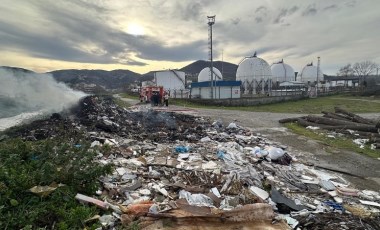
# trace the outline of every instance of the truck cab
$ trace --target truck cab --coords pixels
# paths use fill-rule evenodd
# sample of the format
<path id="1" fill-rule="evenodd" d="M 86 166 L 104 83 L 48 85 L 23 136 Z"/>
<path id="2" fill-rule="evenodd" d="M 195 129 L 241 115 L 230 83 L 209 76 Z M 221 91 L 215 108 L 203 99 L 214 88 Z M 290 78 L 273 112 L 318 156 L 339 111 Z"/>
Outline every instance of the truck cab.
<path id="1" fill-rule="evenodd" d="M 161 104 L 162 99 L 164 94 L 164 90 L 162 86 L 145 86 L 141 88 L 140 95 L 140 102 L 151 103 L 156 106 Z"/>

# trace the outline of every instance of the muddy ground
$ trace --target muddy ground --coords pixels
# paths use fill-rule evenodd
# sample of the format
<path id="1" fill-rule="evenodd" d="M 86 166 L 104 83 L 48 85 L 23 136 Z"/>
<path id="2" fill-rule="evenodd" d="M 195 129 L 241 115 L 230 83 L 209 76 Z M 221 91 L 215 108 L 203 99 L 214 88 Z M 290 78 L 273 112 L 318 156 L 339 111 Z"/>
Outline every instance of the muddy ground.
<path id="1" fill-rule="evenodd" d="M 277 121 L 283 118 L 298 117 L 306 114 L 295 114 L 279 113 L 257 112 L 237 111 L 218 109 L 189 109 L 189 112 L 195 115 L 210 117 L 213 119 L 221 119 L 226 124 L 235 121 L 237 124 L 248 128 L 267 137 L 271 140 L 282 144 L 288 146 L 288 152 L 304 163 L 308 163 L 327 168 L 347 172 L 357 176 L 342 175 L 359 189 L 368 189 L 378 191 L 380 190 L 380 160 L 376 159 L 350 151 L 342 149 L 333 148 L 317 141 L 292 133 Z M 370 113 L 372 114 L 362 114 L 364 117 L 376 119 L 380 119 L 380 114 Z M 169 106 L 169 109 L 176 110 L 187 109 L 182 107 Z M 123 99 L 132 105 L 139 101 L 127 99 Z"/>

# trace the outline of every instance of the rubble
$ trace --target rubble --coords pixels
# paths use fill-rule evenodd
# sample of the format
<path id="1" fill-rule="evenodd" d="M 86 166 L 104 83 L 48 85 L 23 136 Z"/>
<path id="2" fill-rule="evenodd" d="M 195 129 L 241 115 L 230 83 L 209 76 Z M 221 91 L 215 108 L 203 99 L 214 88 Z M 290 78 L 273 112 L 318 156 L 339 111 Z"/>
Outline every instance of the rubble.
<path id="1" fill-rule="evenodd" d="M 178 113 L 134 109 L 130 110 L 119 107 L 112 102 L 112 98 L 91 96 L 83 99 L 78 107 L 73 110 L 74 115 L 54 117 L 34 122 L 22 129 L 14 130 L 6 135 L 12 136 L 18 135 L 27 140 L 36 140 L 63 135 L 71 135 L 74 146 L 76 135 L 80 133 L 90 142 L 89 147 L 98 153 L 97 162 L 114 165 L 114 173 L 100 178 L 102 186 L 96 194 L 77 194 L 76 199 L 95 204 L 104 209 L 104 215 L 97 218 L 105 228 L 111 228 L 118 224 L 129 225 L 138 219 L 145 229 L 155 229 L 162 225 L 162 221 L 168 220 L 173 221 L 173 226 L 181 226 L 186 229 L 196 226 L 200 229 L 230 229 L 237 226 L 255 225 L 262 227 L 257 229 L 286 229 L 299 227 L 303 229 L 336 229 L 344 223 L 347 228 L 363 229 L 367 226 L 378 227 L 380 197 L 378 192 L 366 190 L 360 191 L 355 189 L 338 173 L 329 173 L 301 163 L 286 148 L 233 123 L 226 126 L 220 121 L 213 122 L 204 118 Z M 109 146 L 109 151 L 101 151 L 100 146 Z M 355 217 L 364 213 L 365 219 Z"/>

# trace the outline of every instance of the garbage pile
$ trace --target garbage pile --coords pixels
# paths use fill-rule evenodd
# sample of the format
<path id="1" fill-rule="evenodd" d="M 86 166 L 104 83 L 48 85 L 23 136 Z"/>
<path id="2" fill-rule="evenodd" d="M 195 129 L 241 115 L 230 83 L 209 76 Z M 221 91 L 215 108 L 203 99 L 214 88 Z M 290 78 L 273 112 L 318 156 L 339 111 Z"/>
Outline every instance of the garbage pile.
<path id="1" fill-rule="evenodd" d="M 129 110 L 119 107 L 113 103 L 111 98 L 86 97 L 75 110 L 75 116 L 62 117 L 55 115 L 45 121 L 39 121 L 25 130 L 16 132 L 27 139 L 37 139 L 56 135 L 84 133 L 91 142 L 91 148 L 98 153 L 97 161 L 115 166 L 113 174 L 99 178 L 102 185 L 96 194 L 77 194 L 78 201 L 95 205 L 104 210 L 104 215 L 95 217 L 102 225 L 105 230 L 119 225 L 130 226 L 138 220 L 141 229 L 177 228 L 186 229 L 230 229 L 246 227 L 252 229 L 380 229 L 380 195 L 378 191 L 358 190 L 340 175 L 319 170 L 301 163 L 287 148 L 234 123 L 225 125 L 220 121 L 211 122 L 206 119 L 183 114 L 151 111 Z M 112 151 L 105 153 L 98 146 L 109 145 Z"/>
<path id="2" fill-rule="evenodd" d="M 89 96 L 82 99 L 77 106 L 62 114 L 53 113 L 49 119 L 37 120 L 19 129 L 10 130 L 6 133 L 12 137 L 21 137 L 27 140 L 40 140 L 50 138 L 66 136 L 71 137 L 75 137 L 79 134 L 84 134 L 90 140 L 97 140 L 101 143 L 110 142 L 111 136 L 117 136 L 117 139 L 123 139 L 128 138 L 141 141 L 146 140 L 165 142 L 171 142 L 175 140 L 180 140 L 195 141 L 204 136 L 204 130 L 209 122 L 206 120 L 183 114 L 179 114 L 167 112 L 163 113 L 152 110 L 141 111 L 139 110 L 130 110 L 117 106 L 114 102 L 112 96 Z"/>
<path id="3" fill-rule="evenodd" d="M 125 147 L 134 153 L 129 157 L 118 154 L 97 159 L 107 164 L 112 162 L 116 167 L 114 174 L 101 178 L 104 187 L 99 190 L 99 198 L 109 204 L 114 213 L 112 221 L 106 224 L 113 225 L 119 218 L 123 225 L 140 218 L 142 224 L 157 226 L 154 221 L 168 218 L 178 224 L 183 220 L 194 219 L 186 229 L 190 229 L 200 217 L 207 222 L 194 225 L 199 227 L 206 226 L 208 221 L 219 222 L 219 228 L 228 229 L 236 222 L 262 222 L 261 228 L 278 229 L 289 229 L 282 224 L 286 222 L 293 229 L 305 227 L 314 230 L 313 226 L 328 221 L 335 227 L 343 224 L 349 229 L 366 229 L 377 221 L 352 221 L 353 214 L 363 219 L 378 216 L 380 209 L 380 193 L 373 191 L 359 191 L 352 187 L 349 182 L 340 176 L 321 171 L 300 163 L 283 149 L 266 139 L 255 135 L 248 130 L 231 124 L 237 128 L 228 128 L 221 126 L 212 126 L 206 131 L 206 135 L 196 143 L 181 141 L 164 144 L 148 142 L 132 143 Z"/>

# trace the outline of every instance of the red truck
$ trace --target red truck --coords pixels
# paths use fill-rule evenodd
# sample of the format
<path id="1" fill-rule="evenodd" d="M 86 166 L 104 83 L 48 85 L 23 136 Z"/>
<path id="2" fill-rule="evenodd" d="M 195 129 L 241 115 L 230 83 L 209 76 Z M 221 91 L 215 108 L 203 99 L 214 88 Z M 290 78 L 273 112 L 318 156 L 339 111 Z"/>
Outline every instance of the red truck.
<path id="1" fill-rule="evenodd" d="M 145 86 L 141 88 L 140 95 L 140 101 L 142 102 L 151 103 L 154 105 L 160 105 L 163 97 L 164 95 L 164 88 L 161 86 Z"/>

